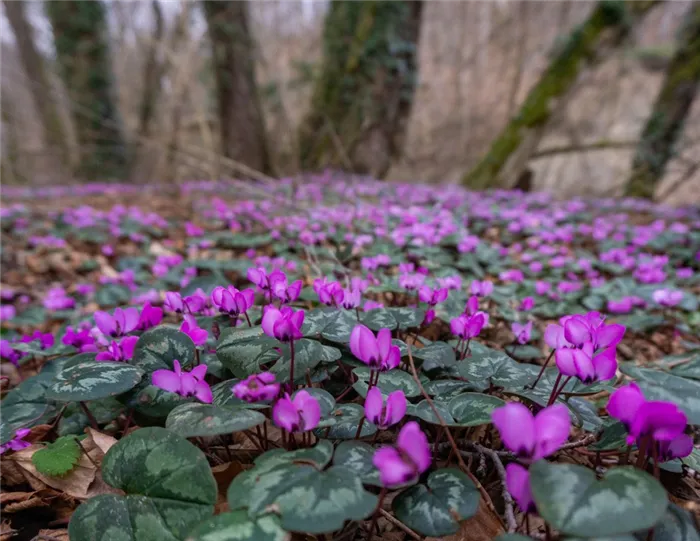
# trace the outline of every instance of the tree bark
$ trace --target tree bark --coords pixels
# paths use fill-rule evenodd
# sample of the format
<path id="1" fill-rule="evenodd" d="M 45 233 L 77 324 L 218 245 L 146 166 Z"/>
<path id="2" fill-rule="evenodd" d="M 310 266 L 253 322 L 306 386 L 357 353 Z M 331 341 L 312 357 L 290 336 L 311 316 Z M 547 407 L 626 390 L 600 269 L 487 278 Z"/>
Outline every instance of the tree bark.
<path id="1" fill-rule="evenodd" d="M 601 0 L 596 5 L 587 20 L 570 34 L 566 43 L 556 55 L 537 83 L 529 93 L 520 109 L 493 141 L 489 150 L 463 178 L 463 184 L 474 189 L 484 189 L 490 187 L 508 188 L 517 182 L 545 132 L 545 125 L 554 112 L 565 103 L 585 65 L 593 66 L 602 62 L 612 49 L 619 47 L 633 26 L 646 15 L 658 1 L 639 1 Z"/>
<path id="2" fill-rule="evenodd" d="M 687 13 L 677 48 L 666 70 L 664 81 L 642 133 L 632 164 L 632 171 L 626 186 L 626 195 L 653 198 L 656 187 L 663 175 L 667 164 L 674 155 L 675 146 L 682 132 L 700 83 L 700 3 L 692 3 Z"/>
<path id="3" fill-rule="evenodd" d="M 418 75 L 417 52 L 423 3 L 419 1 L 358 1 L 336 0 L 331 3 L 325 23 L 323 35 L 323 62 L 320 74 L 315 83 L 310 112 L 304 120 L 299 134 L 300 162 L 303 169 L 317 169 L 328 166 L 339 166 L 361 173 L 367 173 L 380 177 L 386 173 L 394 159 L 400 155 L 403 148 L 408 118 L 411 110 Z"/>
<path id="4" fill-rule="evenodd" d="M 139 134 L 143 137 L 148 137 L 150 134 L 150 126 L 156 106 L 157 100 L 160 94 L 161 86 L 162 66 L 158 59 L 158 49 L 163 38 L 164 28 L 164 23 L 162 11 L 158 0 L 152 0 L 152 11 L 154 19 L 154 31 L 150 43 L 148 47 L 146 60 L 144 64 L 144 85 L 139 117 Z"/>
<path id="5" fill-rule="evenodd" d="M 53 30 L 57 64 L 69 95 L 81 155 L 78 175 L 90 180 L 105 180 L 125 178 L 127 167 L 127 156 L 125 139 L 116 103 L 110 54 L 108 43 L 107 16 L 104 4 L 100 1 L 65 0 L 44 2 L 45 8 Z"/>
<path id="6" fill-rule="evenodd" d="M 70 168 L 73 164 L 72 153 L 67 132 L 65 131 L 57 105 L 58 101 L 52 93 L 52 84 L 48 75 L 44 58 L 35 47 L 33 29 L 27 20 L 25 12 L 25 1 L 3 0 L 6 15 L 14 34 L 21 63 L 29 82 L 29 91 L 41 119 L 44 132 L 44 141 L 51 151 L 56 153 L 59 163 L 66 165 Z"/>
<path id="7" fill-rule="evenodd" d="M 263 114 L 254 74 L 254 45 L 249 27 L 247 1 L 226 1 L 205 0 L 203 5 L 212 47 L 212 56 L 215 73 L 220 128 L 221 148 L 223 155 L 259 171 L 268 172 L 271 168 Z"/>

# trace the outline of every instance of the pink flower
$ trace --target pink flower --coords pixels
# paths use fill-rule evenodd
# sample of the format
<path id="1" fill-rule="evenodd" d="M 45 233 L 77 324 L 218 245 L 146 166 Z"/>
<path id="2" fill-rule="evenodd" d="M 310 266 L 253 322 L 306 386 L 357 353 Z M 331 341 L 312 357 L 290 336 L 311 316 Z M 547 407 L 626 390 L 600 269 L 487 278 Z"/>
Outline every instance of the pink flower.
<path id="1" fill-rule="evenodd" d="M 557 404 L 543 409 L 534 417 L 528 408 L 521 403 L 509 403 L 504 406 L 493 411 L 492 416 L 493 423 L 499 431 L 504 445 L 519 458 L 535 461 L 544 458 L 553 454 L 568 440 L 571 424 L 567 407 L 562 404 Z"/>
<path id="2" fill-rule="evenodd" d="M 344 291 L 341 285 L 336 282 L 327 282 L 325 278 L 323 278 L 314 280 L 313 288 L 319 297 L 319 301 L 323 304 L 331 306 L 338 306 L 343 301 L 344 295 Z"/>
<path id="3" fill-rule="evenodd" d="M 180 331 L 188 335 L 192 340 L 196 346 L 200 346 L 206 343 L 208 336 L 208 331 L 199 327 L 195 319 L 192 315 L 185 315 L 184 320 L 180 327 Z"/>
<path id="4" fill-rule="evenodd" d="M 403 274 L 399 276 L 398 282 L 399 286 L 409 291 L 413 291 L 419 289 L 423 284 L 425 280 L 425 275 L 420 273 L 416 273 L 412 274 Z"/>
<path id="5" fill-rule="evenodd" d="M 432 461 L 430 449 L 427 438 L 420 429 L 418 423 L 414 421 L 410 421 L 403 426 L 398 435 L 396 447 L 383 447 L 376 451 L 373 457 L 373 463 L 380 473 L 380 478 L 383 485 L 389 488 L 415 481 L 424 472 L 428 469 Z"/>
<path id="6" fill-rule="evenodd" d="M 520 283 L 524 280 L 524 275 L 522 271 L 518 269 L 511 269 L 509 270 L 503 271 L 499 274 L 499 278 L 503 281 L 510 281 Z"/>
<path id="7" fill-rule="evenodd" d="M 527 311 L 531 310 L 534 306 L 534 299 L 531 297 L 525 297 L 521 302 L 519 308 L 519 310 L 523 311 Z"/>
<path id="8" fill-rule="evenodd" d="M 607 306 L 608 312 L 615 314 L 624 314 L 628 313 L 632 310 L 633 304 L 632 297 L 624 297 L 619 300 L 608 300 Z"/>
<path id="9" fill-rule="evenodd" d="M 204 380 L 207 370 L 207 366 L 203 364 L 193 368 L 190 372 L 182 372 L 180 364 L 178 360 L 173 361 L 174 370 L 160 369 L 153 372 L 151 381 L 153 385 L 166 391 L 176 393 L 184 397 L 194 396 L 203 403 L 211 403 L 213 399 L 211 388 Z"/>
<path id="10" fill-rule="evenodd" d="M 547 282 L 541 281 L 536 281 L 535 284 L 535 291 L 537 295 L 543 295 L 551 289 L 551 284 Z"/>
<path id="11" fill-rule="evenodd" d="M 138 337 L 134 336 L 124 337 L 120 342 L 113 341 L 107 346 L 107 350 L 98 353 L 96 357 L 96 361 L 111 361 L 118 362 L 132 360 L 135 346 L 138 341 Z"/>
<path id="12" fill-rule="evenodd" d="M 666 307 L 672 307 L 678 305 L 683 299 L 684 295 L 682 291 L 665 289 L 660 289 L 653 292 L 652 297 L 656 303 Z"/>
<path id="13" fill-rule="evenodd" d="M 473 280 L 470 286 L 470 290 L 472 294 L 477 296 L 486 297 L 490 295 L 493 291 L 493 283 L 488 280 L 481 281 Z"/>
<path id="14" fill-rule="evenodd" d="M 384 308 L 384 304 L 382 303 L 371 300 L 367 300 L 364 305 L 363 308 L 364 311 L 370 311 L 372 310 Z"/>
<path id="15" fill-rule="evenodd" d="M 617 369 L 616 350 L 615 346 L 602 349 L 595 353 L 591 342 L 586 342 L 581 349 L 565 348 L 556 349 L 555 358 L 556 364 L 561 374 L 568 376 L 576 377 L 586 384 L 589 384 L 595 381 L 605 381 L 614 377 Z"/>
<path id="16" fill-rule="evenodd" d="M 268 280 L 272 294 L 277 298 L 284 303 L 292 302 L 298 298 L 302 287 L 302 281 L 298 280 L 289 285 L 286 274 L 279 270 L 275 270 L 268 276 Z"/>
<path id="17" fill-rule="evenodd" d="M 371 330 L 362 324 L 358 324 L 354 328 L 350 336 L 350 349 L 354 356 L 369 366 L 371 370 L 386 371 L 395 368 L 400 364 L 401 357 L 399 347 L 392 344 L 391 331 L 388 329 L 380 329 L 375 337 Z"/>
<path id="18" fill-rule="evenodd" d="M 484 312 L 478 312 L 471 316 L 463 314 L 455 318 L 450 321 L 450 327 L 452 334 L 464 340 L 469 340 L 479 335 L 487 321 Z"/>
<path id="19" fill-rule="evenodd" d="M 232 387 L 232 391 L 235 396 L 241 400 L 251 403 L 262 401 L 271 401 L 279 394 L 280 386 L 275 380 L 275 376 L 269 372 L 263 372 L 256 375 L 252 375 Z"/>
<path id="20" fill-rule="evenodd" d="M 321 414 L 319 402 L 306 391 L 302 390 L 296 393 L 293 400 L 287 393 L 274 404 L 272 413 L 273 419 L 277 426 L 289 432 L 302 432 L 312 430 L 319 424 Z"/>
<path id="21" fill-rule="evenodd" d="M 523 513 L 532 513 L 537 511 L 530 485 L 529 471 L 524 467 L 516 463 L 509 463 L 506 467 L 506 487 L 516 502 Z"/>
<path id="22" fill-rule="evenodd" d="M 433 289 L 428 286 L 423 286 L 419 289 L 418 294 L 419 300 L 428 304 L 431 306 L 435 306 L 439 303 L 443 302 L 447 299 L 448 295 L 448 290 L 445 288 Z"/>
<path id="23" fill-rule="evenodd" d="M 400 389 L 389 394 L 385 404 L 381 390 L 377 387 L 373 387 L 368 392 L 364 404 L 365 416 L 368 421 L 376 425 L 381 429 L 385 429 L 399 422 L 405 416 L 407 404 L 405 394 Z"/>
<path id="24" fill-rule="evenodd" d="M 511 328 L 515 336 L 517 341 L 521 344 L 525 344 L 531 340 L 531 336 L 533 323 L 532 321 L 528 321 L 525 325 L 517 322 L 513 322 Z"/>
<path id="25" fill-rule="evenodd" d="M 248 289 L 240 291 L 231 285 L 226 288 L 219 286 L 215 287 L 211 295 L 213 305 L 217 307 L 221 313 L 225 313 L 231 316 L 236 317 L 247 312 L 248 309 L 254 305 L 254 289 Z"/>
<path id="26" fill-rule="evenodd" d="M 14 451 L 18 451 L 31 446 L 31 443 L 24 441 L 24 438 L 30 433 L 30 429 L 19 429 L 15 431 L 15 435 L 12 440 L 4 444 L 0 445 L 0 454 L 5 453 L 8 449 Z"/>
<path id="27" fill-rule="evenodd" d="M 301 330 L 304 320 L 305 312 L 302 310 L 294 311 L 291 307 L 285 306 L 280 310 L 274 307 L 270 306 L 265 312 L 262 319 L 262 329 L 268 336 L 273 337 L 283 342 L 292 342 L 303 337 Z"/>
<path id="28" fill-rule="evenodd" d="M 100 331 L 106 336 L 117 337 L 122 336 L 136 329 L 140 319 L 138 310 L 135 308 L 116 308 L 113 316 L 103 311 L 95 311 L 94 316 L 95 322 Z"/>
<path id="29" fill-rule="evenodd" d="M 0 321 L 6 321 L 14 319 L 16 315 L 16 308 L 12 305 L 0 305 Z"/>
<path id="30" fill-rule="evenodd" d="M 359 289 L 347 289 L 343 291 L 343 296 L 342 305 L 344 309 L 349 310 L 354 309 L 360 306 L 361 302 L 361 293 Z"/>
<path id="31" fill-rule="evenodd" d="M 693 441 L 692 437 L 686 434 L 682 434 L 669 441 L 660 441 L 656 442 L 658 452 L 657 455 L 659 462 L 665 462 L 677 458 L 684 458 L 690 455 L 693 450 Z M 648 453 L 653 456 L 651 448 Z"/>
<path id="32" fill-rule="evenodd" d="M 136 329 L 144 331 L 156 326 L 161 323 L 163 316 L 163 312 L 162 308 L 154 307 L 148 302 L 146 302 L 143 307 L 137 324 Z"/>

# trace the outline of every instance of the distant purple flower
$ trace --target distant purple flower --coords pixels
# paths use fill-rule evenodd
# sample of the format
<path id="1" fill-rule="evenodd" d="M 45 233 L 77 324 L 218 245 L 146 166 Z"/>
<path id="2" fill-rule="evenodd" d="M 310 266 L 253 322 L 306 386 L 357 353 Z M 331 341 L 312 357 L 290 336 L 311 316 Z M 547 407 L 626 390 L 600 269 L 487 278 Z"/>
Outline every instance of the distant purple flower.
<path id="1" fill-rule="evenodd" d="M 192 340 L 196 346 L 201 346 L 206 343 L 208 336 L 208 330 L 199 327 L 195 318 L 191 315 L 185 315 L 184 320 L 180 327 L 180 331 L 188 335 Z"/>
<path id="2" fill-rule="evenodd" d="M 103 311 L 95 311 L 94 316 L 95 322 L 97 326 L 104 335 L 112 337 L 119 337 L 129 333 L 135 329 L 139 323 L 140 317 L 138 310 L 135 308 L 116 308 L 113 315 Z"/>
<path id="3" fill-rule="evenodd" d="M 285 306 L 280 309 L 270 306 L 264 313 L 261 325 L 264 332 L 269 336 L 277 339 L 283 342 L 292 342 L 300 339 L 303 335 L 301 330 L 304 320 L 305 314 L 304 310 L 294 311 L 291 307 Z"/>
<path id="4" fill-rule="evenodd" d="M 686 434 L 682 434 L 669 441 L 660 441 L 656 442 L 658 452 L 657 454 L 659 462 L 665 462 L 677 458 L 684 458 L 690 455 L 693 451 L 693 441 L 692 437 Z M 654 456 L 651 448 L 648 452 L 649 455 Z"/>
<path id="5" fill-rule="evenodd" d="M 194 396 L 200 401 L 204 403 L 212 403 L 213 399 L 211 388 L 204 380 L 207 370 L 207 365 L 202 364 L 195 367 L 189 372 L 182 372 L 180 363 L 177 359 L 173 361 L 174 370 L 160 369 L 153 372 L 151 380 L 153 385 L 166 391 L 176 393 L 184 397 Z"/>
<path id="6" fill-rule="evenodd" d="M 36 331 L 32 334 L 23 336 L 21 342 L 26 343 L 30 343 L 34 341 L 39 341 L 41 350 L 43 350 L 51 348 L 54 345 L 55 339 L 52 333 L 43 333 L 40 331 Z"/>
<path id="7" fill-rule="evenodd" d="M 31 446 L 31 443 L 24 441 L 25 437 L 31 433 L 30 429 L 17 429 L 15 433 L 14 437 L 8 442 L 4 444 L 0 445 L 0 454 L 4 454 L 7 450 L 18 451 L 26 448 Z"/>
<path id="8" fill-rule="evenodd" d="M 24 354 L 23 352 L 13 349 L 10 341 L 6 339 L 2 339 L 0 342 L 0 357 L 10 362 L 17 367 L 19 361 Z"/>
<path id="9" fill-rule="evenodd" d="M 98 353 L 96 357 L 96 361 L 110 361 L 119 362 L 131 360 L 133 357 L 135 346 L 139 338 L 135 336 L 129 336 L 124 338 L 119 342 L 113 341 L 107 346 L 107 350 Z"/>
<path id="10" fill-rule="evenodd" d="M 201 227 L 198 226 L 193 223 L 188 221 L 189 222 L 185 222 L 185 230 L 186 236 L 191 237 L 198 237 L 203 235 L 204 231 Z"/>
<path id="11" fill-rule="evenodd" d="M 474 251 L 477 246 L 479 245 L 480 241 L 479 237 L 472 235 L 467 235 L 461 239 L 457 247 L 459 253 L 468 253 Z"/>
<path id="12" fill-rule="evenodd" d="M 360 306 L 361 302 L 361 293 L 359 289 L 347 289 L 343 291 L 343 295 L 342 306 L 347 310 L 355 309 Z"/>
<path id="13" fill-rule="evenodd" d="M 419 289 L 418 294 L 419 300 L 428 304 L 431 306 L 435 306 L 440 303 L 445 301 L 448 296 L 448 290 L 444 288 L 437 289 L 433 289 L 428 286 L 423 286 Z"/>
<path id="14" fill-rule="evenodd" d="M 16 315 L 16 308 L 12 305 L 0 305 L 0 321 L 6 321 L 14 319 Z"/>
<path id="15" fill-rule="evenodd" d="M 287 393 L 274 404 L 272 411 L 273 420 L 276 425 L 288 432 L 303 432 L 312 430 L 319 424 L 321 415 L 320 406 L 316 398 L 315 398 L 306 391 L 302 390 L 297 392 L 293 399 Z"/>
<path id="16" fill-rule="evenodd" d="M 512 323 L 511 329 L 517 340 L 519 344 L 527 344 L 531 339 L 531 337 L 533 322 L 529 320 L 526 324 L 522 324 L 517 322 Z"/>
<path id="17" fill-rule="evenodd" d="M 95 340 L 90 331 L 90 327 L 88 326 L 79 327 L 77 331 L 71 326 L 68 326 L 62 340 L 63 344 L 72 346 L 83 352 L 89 350 L 95 350 L 94 344 Z"/>
<path id="18" fill-rule="evenodd" d="M 375 337 L 371 330 L 362 324 L 358 324 L 353 329 L 350 336 L 350 349 L 354 356 L 369 366 L 370 370 L 383 371 L 387 371 L 397 367 L 400 363 L 401 359 L 400 348 L 392 343 L 391 331 L 388 329 L 380 329 Z"/>
<path id="19" fill-rule="evenodd" d="M 371 300 L 367 300 L 364 305 L 363 308 L 364 311 L 369 311 L 384 308 L 384 304 L 382 303 Z"/>
<path id="20" fill-rule="evenodd" d="M 298 280 L 290 284 L 288 283 L 288 279 L 285 273 L 279 270 L 275 270 L 268 276 L 268 280 L 272 294 L 282 302 L 285 303 L 289 303 L 295 301 L 299 296 L 302 286 L 302 281 Z"/>
<path id="21" fill-rule="evenodd" d="M 255 293 L 253 289 L 248 289 L 240 291 L 231 285 L 226 288 L 218 285 L 212 292 L 211 297 L 213 305 L 221 312 L 233 317 L 237 317 L 242 314 L 244 314 L 253 306 Z"/>
<path id="22" fill-rule="evenodd" d="M 684 295 L 682 291 L 665 289 L 660 289 L 653 292 L 652 297 L 656 303 L 666 307 L 672 307 L 677 305 L 681 303 Z"/>
<path id="23" fill-rule="evenodd" d="M 494 286 L 492 281 L 487 280 L 481 281 L 477 280 L 471 281 L 470 289 L 471 293 L 476 296 L 485 297 L 489 296 L 493 291 Z"/>
<path id="24" fill-rule="evenodd" d="M 455 318 L 450 321 L 450 327 L 452 334 L 464 340 L 469 340 L 479 335 L 484 326 L 487 324 L 487 318 L 485 312 L 477 312 L 472 315 L 463 314 Z"/>
<path id="25" fill-rule="evenodd" d="M 147 301 L 142 308 L 136 329 L 143 331 L 147 330 L 160 324 L 163 317 L 163 312 L 162 308 L 154 307 Z"/>
<path id="26" fill-rule="evenodd" d="M 86 283 L 82 283 L 84 284 L 77 284 L 76 287 L 76 291 L 79 295 L 86 296 L 92 295 L 94 293 L 95 289 L 94 285 Z"/>
<path id="27" fill-rule="evenodd" d="M 64 310 L 72 308 L 75 306 L 75 300 L 67 295 L 65 290 L 61 287 L 50 288 L 46 295 L 43 302 L 44 307 L 48 310 L 54 311 L 59 310 Z"/>
<path id="28" fill-rule="evenodd" d="M 524 275 L 522 271 L 518 269 L 511 269 L 509 270 L 503 271 L 499 274 L 499 278 L 503 281 L 510 281 L 520 283 L 524 280 Z"/>
<path id="29" fill-rule="evenodd" d="M 114 255 L 114 250 L 112 246 L 108 244 L 106 244 L 101 247 L 101 251 L 103 255 L 108 256 L 108 257 Z"/>
<path id="30" fill-rule="evenodd" d="M 399 276 L 398 282 L 399 286 L 409 291 L 414 291 L 420 288 L 423 284 L 425 280 L 425 274 L 415 273 L 413 274 L 403 274 Z"/>
<path id="31" fill-rule="evenodd" d="M 404 392 L 400 390 L 395 391 L 389 394 L 385 402 L 380 389 L 375 386 L 368 391 L 365 401 L 364 409 L 367 420 L 377 426 L 381 429 L 385 429 L 399 422 L 405 416 L 407 405 L 406 398 Z"/>
<path id="32" fill-rule="evenodd" d="M 506 486 L 518 506 L 523 513 L 534 513 L 537 511 L 530 485 L 529 471 L 524 467 L 517 463 L 511 462 L 506 467 Z"/>
<path id="33" fill-rule="evenodd" d="M 313 284 L 313 288 L 319 297 L 319 301 L 323 304 L 331 306 L 339 306 L 342 301 L 343 301 L 345 293 L 341 285 L 337 282 L 329 282 L 324 278 L 320 279 L 316 279 Z"/>
<path id="34" fill-rule="evenodd" d="M 607 308 L 608 312 L 615 314 L 625 314 L 630 312 L 633 308 L 633 304 L 632 297 L 624 297 L 619 300 L 609 300 L 607 304 Z"/>
<path id="35" fill-rule="evenodd" d="M 692 277 L 694 273 L 693 269 L 688 267 L 683 267 L 685 268 L 678 268 L 676 271 L 676 277 L 679 279 L 687 279 Z"/>
<path id="36" fill-rule="evenodd" d="M 235 396 L 241 400 L 251 403 L 262 401 L 270 401 L 279 395 L 280 388 L 280 384 L 275 382 L 275 375 L 269 372 L 261 372 L 263 373 L 251 375 L 233 386 L 232 391 Z"/>
<path id="37" fill-rule="evenodd" d="M 261 290 L 264 291 L 270 291 L 270 285 L 267 273 L 264 267 L 260 267 L 248 269 L 247 274 L 247 278 Z"/>
<path id="38" fill-rule="evenodd" d="M 460 275 L 456 275 L 438 278 L 437 279 L 437 283 L 441 288 L 445 288 L 449 290 L 460 290 L 462 287 L 462 279 Z"/>
<path id="39" fill-rule="evenodd" d="M 551 290 L 551 284 L 547 282 L 541 281 L 536 281 L 535 284 L 535 291 L 537 295 L 543 295 L 549 291 Z"/>
<path id="40" fill-rule="evenodd" d="M 585 384 L 589 384 L 596 381 L 606 381 L 614 377 L 617 369 L 616 352 L 615 346 L 605 348 L 594 353 L 593 344 L 590 342 L 586 342 L 581 349 L 565 348 L 561 348 L 556 351 L 555 356 L 556 364 L 562 375 L 576 377 Z"/>
<path id="41" fill-rule="evenodd" d="M 541 410 L 535 417 L 526 406 L 520 403 L 511 402 L 502 407 L 498 408 L 492 412 L 492 420 L 499 432 L 505 447 L 519 458 L 531 461 L 536 461 L 554 454 L 568 439 L 571 425 L 568 408 L 562 404 L 553 405 Z"/>
<path id="42" fill-rule="evenodd" d="M 531 310 L 534 306 L 534 301 L 533 297 L 527 297 L 523 298 L 519 306 L 519 310 L 523 311 L 527 311 Z"/>
<path id="43" fill-rule="evenodd" d="M 424 325 L 430 325 L 435 318 L 436 314 L 435 310 L 431 309 L 430 309 L 425 312 L 425 314 L 424 319 L 422 323 Z"/>
<path id="44" fill-rule="evenodd" d="M 416 421 L 409 421 L 401 429 L 397 438 L 397 447 L 383 447 L 374 452 L 373 463 L 380 473 L 380 479 L 383 486 L 390 488 L 408 483 L 417 480 L 420 475 L 428 469 L 432 461 L 430 448 L 427 438 Z"/>

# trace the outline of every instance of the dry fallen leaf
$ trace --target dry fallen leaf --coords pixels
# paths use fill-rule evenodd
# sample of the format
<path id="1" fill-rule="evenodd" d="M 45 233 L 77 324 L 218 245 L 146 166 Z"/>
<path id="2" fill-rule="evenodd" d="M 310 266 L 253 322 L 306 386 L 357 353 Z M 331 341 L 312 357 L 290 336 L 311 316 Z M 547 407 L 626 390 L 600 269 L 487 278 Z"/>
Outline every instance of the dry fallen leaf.
<path id="1" fill-rule="evenodd" d="M 505 532 L 501 524 L 500 518 L 491 511 L 483 500 L 481 500 L 476 515 L 471 518 L 461 522 L 459 531 L 452 535 L 439 538 L 426 538 L 426 541 L 490 541 Z"/>
<path id="2" fill-rule="evenodd" d="M 14 513 L 19 512 L 38 507 L 46 507 L 50 504 L 39 497 L 33 497 L 23 501 L 16 502 L 6 505 L 3 509 L 3 513 Z"/>
<path id="3" fill-rule="evenodd" d="M 53 541 L 70 541 L 67 529 L 56 529 L 58 530 L 50 529 L 41 529 L 38 534 L 40 539 L 50 539 Z"/>
<path id="4" fill-rule="evenodd" d="M 33 491 L 31 492 L 4 492 L 0 493 L 0 505 L 5 505 L 10 503 L 17 502 L 25 501 L 29 499 L 37 493 Z"/>
<path id="5" fill-rule="evenodd" d="M 11 526 L 9 522 L 3 521 L 0 524 L 0 541 L 6 541 L 10 540 L 14 536 L 16 532 Z"/>

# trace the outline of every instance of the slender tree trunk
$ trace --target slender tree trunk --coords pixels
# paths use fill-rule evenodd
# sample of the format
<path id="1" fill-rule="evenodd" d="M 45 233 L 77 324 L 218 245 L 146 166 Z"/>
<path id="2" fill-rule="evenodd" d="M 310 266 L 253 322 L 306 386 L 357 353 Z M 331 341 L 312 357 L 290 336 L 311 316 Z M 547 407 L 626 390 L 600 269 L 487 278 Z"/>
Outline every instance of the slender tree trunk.
<path id="1" fill-rule="evenodd" d="M 326 166 L 341 166 L 357 172 L 383 176 L 403 149 L 408 118 L 411 110 L 418 75 L 417 54 L 423 1 L 361 1 L 335 0 L 331 4 L 325 23 L 323 37 L 323 63 L 320 75 L 315 84 L 310 112 L 303 122 L 299 136 L 300 160 L 303 169 L 317 169 Z"/>
<path id="2" fill-rule="evenodd" d="M 685 121 L 689 113 L 700 83 L 700 3 L 695 2 L 689 8 L 676 50 L 667 68 L 664 81 L 643 131 L 632 165 L 632 171 L 626 187 L 626 195 L 653 198 L 656 187 L 663 175 L 667 164 L 674 154 L 675 145 L 681 135 Z"/>
<path id="3" fill-rule="evenodd" d="M 600 0 L 586 21 L 571 33 L 566 43 L 556 55 L 537 83 L 529 93 L 520 109 L 491 144 L 490 148 L 471 171 L 463 176 L 463 184 L 474 189 L 484 189 L 488 187 L 511 187 L 520 178 L 531 155 L 535 152 L 544 133 L 547 121 L 566 99 L 586 65 L 596 65 L 604 60 L 611 49 L 619 47 L 630 30 L 658 1 L 642 1 Z"/>
<path id="4" fill-rule="evenodd" d="M 216 81 L 222 153 L 227 157 L 242 163 L 260 172 L 268 172 L 271 167 L 267 143 L 263 114 L 254 74 L 254 45 L 249 26 L 247 1 L 222 1 L 206 0 L 203 5 L 212 47 L 212 56 Z"/>
<path id="5" fill-rule="evenodd" d="M 144 137 L 150 136 L 150 126 L 156 106 L 157 100 L 160 94 L 161 86 L 162 66 L 158 59 L 158 49 L 162 44 L 164 29 L 164 22 L 161 8 L 158 0 L 152 0 L 152 11 L 154 19 L 154 31 L 150 43 L 148 47 L 146 60 L 144 64 L 144 85 L 139 117 L 139 134 Z"/>
<path id="6" fill-rule="evenodd" d="M 63 125 L 57 105 L 58 99 L 52 93 L 52 84 L 48 75 L 44 59 L 35 46 L 33 29 L 27 20 L 25 12 L 25 1 L 3 0 L 6 15 L 14 33 L 21 63 L 29 82 L 29 91 L 40 116 L 44 131 L 44 141 L 51 151 L 57 155 L 59 163 L 66 165 L 70 168 L 74 162 L 68 136 Z"/>
<path id="7" fill-rule="evenodd" d="M 107 15 L 105 5 L 98 0 L 45 1 L 45 9 L 52 26 L 58 66 L 68 92 L 81 153 L 79 174 L 87 179 L 94 180 L 120 179 L 126 177 L 127 155 L 124 135 L 116 104 L 110 53 L 108 43 Z"/>

